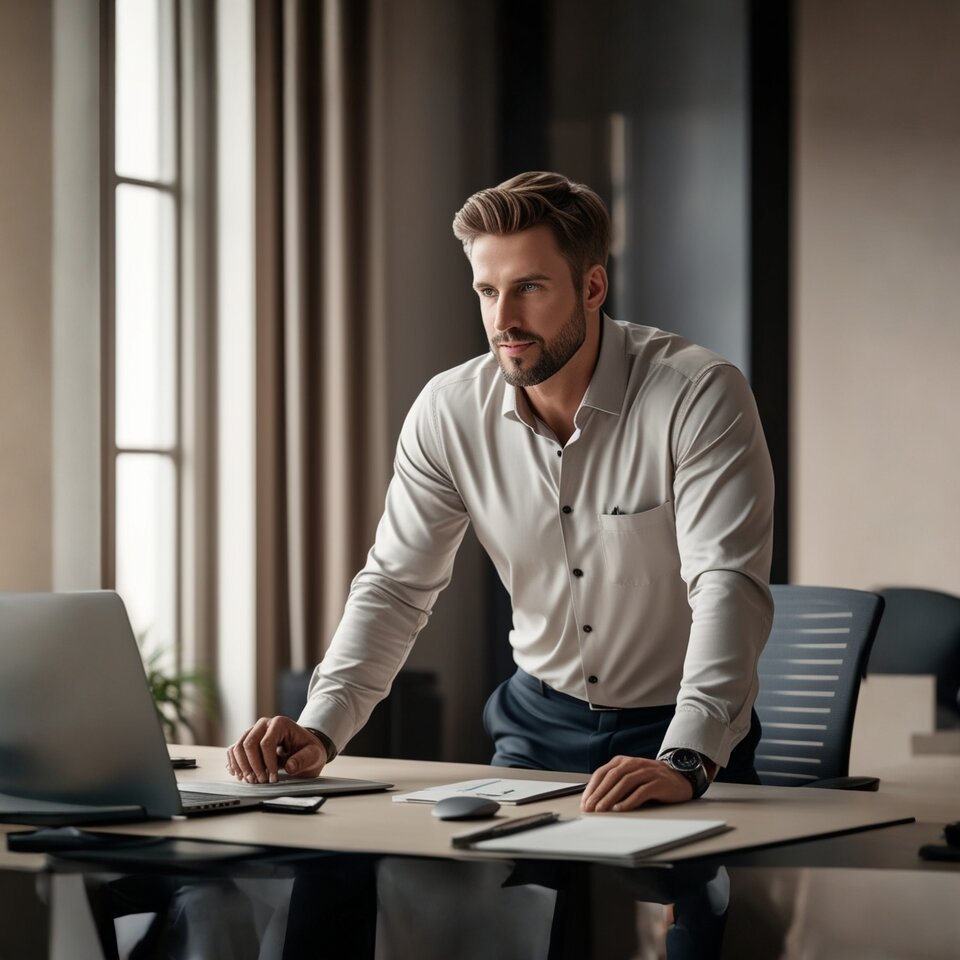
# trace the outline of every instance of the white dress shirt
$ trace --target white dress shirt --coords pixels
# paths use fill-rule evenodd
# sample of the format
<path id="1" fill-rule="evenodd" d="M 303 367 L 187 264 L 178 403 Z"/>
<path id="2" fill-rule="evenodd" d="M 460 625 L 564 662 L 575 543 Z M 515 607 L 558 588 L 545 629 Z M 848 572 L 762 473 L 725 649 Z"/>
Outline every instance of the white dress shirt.
<path id="1" fill-rule="evenodd" d="M 450 574 L 466 527 L 471 521 L 512 599 L 513 625 L 509 638 L 517 665 L 555 689 L 605 709 L 676 704 L 676 713 L 660 748 L 692 747 L 723 766 L 748 729 L 757 687 L 756 663 L 769 631 L 773 611 L 768 585 L 772 535 L 773 480 L 770 461 L 752 393 L 742 374 L 726 360 L 676 335 L 603 317 L 598 363 L 575 417 L 575 430 L 564 446 L 533 413 L 522 390 L 506 385 L 494 356 L 480 357 L 432 378 L 413 405 L 401 431 L 386 507 L 364 569 L 356 577 L 331 647 L 314 674 L 300 724 L 322 731 L 341 750 L 389 689 Z"/>

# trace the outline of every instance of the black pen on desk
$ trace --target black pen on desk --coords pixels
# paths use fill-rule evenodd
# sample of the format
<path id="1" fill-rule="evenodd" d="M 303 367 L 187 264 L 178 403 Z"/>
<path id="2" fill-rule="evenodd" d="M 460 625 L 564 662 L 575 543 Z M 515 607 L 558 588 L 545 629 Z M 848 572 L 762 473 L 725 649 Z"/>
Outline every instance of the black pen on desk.
<path id="1" fill-rule="evenodd" d="M 469 847 L 478 842 L 507 836 L 556 822 L 561 815 L 556 812 L 548 812 L 520 818 L 512 818 L 499 824 L 468 833 L 455 835 L 451 840 L 453 846 L 459 848 Z"/>

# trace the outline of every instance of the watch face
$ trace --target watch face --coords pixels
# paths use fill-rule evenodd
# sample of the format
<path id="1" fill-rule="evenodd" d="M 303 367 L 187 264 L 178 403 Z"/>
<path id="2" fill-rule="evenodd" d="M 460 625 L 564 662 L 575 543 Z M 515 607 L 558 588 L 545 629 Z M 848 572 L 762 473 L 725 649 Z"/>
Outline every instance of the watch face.
<path id="1" fill-rule="evenodd" d="M 701 757 L 696 751 L 688 749 L 678 749 L 671 754 L 670 759 L 670 764 L 679 771 L 696 771 L 701 765 Z"/>

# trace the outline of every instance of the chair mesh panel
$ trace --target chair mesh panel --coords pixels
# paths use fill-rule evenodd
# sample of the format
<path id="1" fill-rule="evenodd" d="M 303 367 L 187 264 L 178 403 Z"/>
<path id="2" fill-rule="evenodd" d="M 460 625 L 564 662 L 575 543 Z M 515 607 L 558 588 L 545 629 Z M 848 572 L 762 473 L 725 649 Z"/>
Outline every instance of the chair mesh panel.
<path id="1" fill-rule="evenodd" d="M 775 610 L 771 634 L 759 662 L 760 687 L 756 707 L 764 732 L 756 752 L 756 768 L 762 784 L 794 787 L 847 774 L 855 708 L 860 684 L 883 607 L 882 598 L 867 592 L 834 588 L 772 585 Z"/>

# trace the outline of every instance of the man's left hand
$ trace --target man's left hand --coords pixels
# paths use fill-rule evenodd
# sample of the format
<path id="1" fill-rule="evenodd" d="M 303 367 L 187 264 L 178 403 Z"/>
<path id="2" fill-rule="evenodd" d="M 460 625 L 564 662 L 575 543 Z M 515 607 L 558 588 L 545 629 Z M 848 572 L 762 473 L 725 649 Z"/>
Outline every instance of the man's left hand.
<path id="1" fill-rule="evenodd" d="M 691 800 L 693 796 L 693 786 L 688 779 L 661 761 L 627 756 L 617 756 L 594 772 L 581 798 L 581 810 L 585 812 L 618 812 L 636 809 L 647 802 L 679 803 Z"/>

